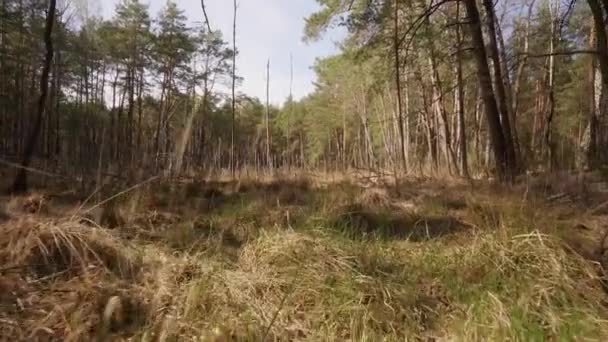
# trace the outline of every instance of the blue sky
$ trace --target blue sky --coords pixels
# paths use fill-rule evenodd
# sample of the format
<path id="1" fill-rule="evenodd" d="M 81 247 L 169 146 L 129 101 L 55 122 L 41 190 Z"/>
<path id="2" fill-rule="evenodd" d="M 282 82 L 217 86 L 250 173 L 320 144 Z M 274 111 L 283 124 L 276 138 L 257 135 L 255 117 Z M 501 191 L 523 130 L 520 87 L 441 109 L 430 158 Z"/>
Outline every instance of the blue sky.
<path id="1" fill-rule="evenodd" d="M 337 30 L 330 31 L 322 41 L 307 43 L 302 42 L 304 18 L 319 8 L 315 0 L 238 0 L 237 23 L 237 47 L 240 53 L 237 59 L 237 73 L 245 79 L 238 91 L 265 100 L 266 84 L 265 67 L 269 57 L 271 61 L 271 84 L 270 95 L 272 104 L 282 104 L 289 94 L 290 74 L 290 54 L 293 55 L 294 72 L 293 93 L 296 98 L 300 98 L 313 91 L 314 72 L 310 69 L 316 58 L 337 53 L 336 43 L 343 37 L 343 31 Z M 233 1 L 229 0 L 205 0 L 208 15 L 213 29 L 219 29 L 223 32 L 225 39 L 231 41 L 232 31 Z M 192 22 L 200 22 L 204 19 L 199 0 L 174 0 Z M 154 19 L 167 0 L 140 0 L 149 5 L 151 15 Z M 105 17 L 111 17 L 118 0 L 107 0 L 102 2 L 102 12 Z"/>

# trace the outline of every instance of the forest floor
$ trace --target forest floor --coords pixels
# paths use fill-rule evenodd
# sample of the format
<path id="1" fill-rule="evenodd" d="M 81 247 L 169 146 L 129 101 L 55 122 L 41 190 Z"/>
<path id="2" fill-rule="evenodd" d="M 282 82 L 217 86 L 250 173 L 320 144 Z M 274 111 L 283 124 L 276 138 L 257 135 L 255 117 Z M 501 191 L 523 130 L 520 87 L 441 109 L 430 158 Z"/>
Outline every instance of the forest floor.
<path id="1" fill-rule="evenodd" d="M 164 341 L 187 340 L 222 341 L 301 340 L 315 341 L 436 340 L 608 340 L 608 299 L 603 281 L 604 239 L 608 223 L 608 191 L 602 174 L 539 176 L 509 188 L 478 182 L 402 179 L 397 186 L 349 176 L 326 182 L 314 177 L 289 179 L 225 181 L 189 181 L 149 184 L 95 207 L 73 194 L 46 190 L 19 197 L 0 197 L 6 204 L 0 215 L 0 335 L 18 340 L 109 340 Z"/>

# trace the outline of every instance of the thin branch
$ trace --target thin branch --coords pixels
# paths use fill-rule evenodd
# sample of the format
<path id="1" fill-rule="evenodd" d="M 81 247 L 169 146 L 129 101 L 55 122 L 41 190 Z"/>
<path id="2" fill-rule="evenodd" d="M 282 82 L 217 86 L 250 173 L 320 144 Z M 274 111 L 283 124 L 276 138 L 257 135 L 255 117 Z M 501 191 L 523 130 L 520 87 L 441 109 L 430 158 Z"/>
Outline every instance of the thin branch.
<path id="1" fill-rule="evenodd" d="M 284 306 L 285 303 L 290 294 L 294 292 L 295 286 L 296 277 L 294 275 L 294 277 L 287 292 L 284 295 L 268 326 L 265 331 L 263 336 L 261 340 L 266 341 L 272 327 L 276 321 L 280 312 Z"/>
<path id="2" fill-rule="evenodd" d="M 427 10 L 418 17 L 414 21 L 411 26 L 407 29 L 399 41 L 398 46 L 401 46 L 407 37 L 412 31 L 415 32 L 420 28 L 425 21 L 424 20 L 429 17 L 433 14 L 443 5 L 449 2 L 456 1 L 454 0 L 443 0 L 436 4 L 431 3 Z"/>
<path id="3" fill-rule="evenodd" d="M 54 173 L 49 172 L 31 167 L 27 167 L 20 164 L 15 163 L 0 159 L 0 165 L 4 165 L 10 167 L 18 169 L 23 169 L 31 173 L 35 173 L 46 176 L 51 177 L 55 177 L 65 179 L 71 179 L 69 177 Z"/>
<path id="4" fill-rule="evenodd" d="M 573 11 L 577 0 L 570 0 L 566 11 L 563 16 L 560 20 L 559 24 L 559 28 L 560 32 L 562 32 L 565 26 Z"/>
<path id="5" fill-rule="evenodd" d="M 204 0 L 201 0 L 201 5 L 205 20 L 208 30 L 211 34 L 212 31 L 206 10 L 206 9 L 205 5 Z"/>
<path id="6" fill-rule="evenodd" d="M 154 176 L 144 181 L 126 189 L 100 202 L 96 204 L 84 211 L 85 214 L 90 212 L 96 208 L 97 208 L 116 198 L 121 196 L 136 189 L 145 185 L 161 177 L 159 176 Z"/>
<path id="7" fill-rule="evenodd" d="M 517 57 L 521 56 L 525 56 L 529 58 L 543 58 L 553 56 L 567 56 L 583 54 L 590 54 L 594 55 L 598 54 L 598 50 L 573 50 L 569 51 L 559 51 L 551 53 L 537 54 L 522 53 L 516 54 Z"/>

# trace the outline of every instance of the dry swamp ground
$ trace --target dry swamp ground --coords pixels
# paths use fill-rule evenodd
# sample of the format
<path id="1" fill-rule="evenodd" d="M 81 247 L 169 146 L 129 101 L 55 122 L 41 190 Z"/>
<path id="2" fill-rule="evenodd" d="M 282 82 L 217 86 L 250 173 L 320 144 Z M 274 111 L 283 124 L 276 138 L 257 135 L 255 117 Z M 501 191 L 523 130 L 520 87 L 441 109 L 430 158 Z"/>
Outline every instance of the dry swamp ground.
<path id="1" fill-rule="evenodd" d="M 8 340 L 55 341 L 389 341 L 533 341 L 608 340 L 608 300 L 603 270 L 607 263 L 608 195 L 603 175 L 595 174 L 528 177 L 510 188 L 478 182 L 409 179 L 393 184 L 346 176 L 328 182 L 321 177 L 285 177 L 266 180 L 152 182 L 113 198 L 99 194 L 89 196 L 46 188 L 20 197 L 0 197 L 0 336 Z"/>

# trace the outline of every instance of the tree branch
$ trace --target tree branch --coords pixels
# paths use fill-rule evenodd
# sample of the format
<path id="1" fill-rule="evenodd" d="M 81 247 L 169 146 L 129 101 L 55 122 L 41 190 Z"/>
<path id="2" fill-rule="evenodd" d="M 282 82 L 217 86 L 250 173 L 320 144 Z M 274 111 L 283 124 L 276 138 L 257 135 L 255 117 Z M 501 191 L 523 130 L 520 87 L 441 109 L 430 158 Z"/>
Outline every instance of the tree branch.
<path id="1" fill-rule="evenodd" d="M 536 54 L 522 53 L 516 54 L 517 57 L 524 56 L 528 57 L 529 58 L 543 58 L 553 56 L 567 56 L 583 54 L 591 54 L 593 55 L 598 54 L 598 50 L 573 50 L 569 51 L 559 51 L 552 53 Z"/>
<path id="2" fill-rule="evenodd" d="M 435 4 L 432 2 L 425 12 L 420 15 L 405 32 L 399 41 L 398 46 L 401 46 L 408 36 L 412 31 L 416 32 L 423 24 L 425 19 L 429 17 L 439 9 L 443 5 L 447 3 L 456 0 L 443 0 Z"/>
<path id="3" fill-rule="evenodd" d="M 355 0 L 351 0 L 350 5 L 349 3 L 348 11 L 352 10 L 352 8 L 354 4 Z"/>
<path id="4" fill-rule="evenodd" d="M 213 32 L 212 31 L 208 17 L 206 10 L 206 9 L 205 5 L 204 0 L 201 0 L 201 5 L 205 20 L 207 28 L 208 28 L 209 32 Z"/>

